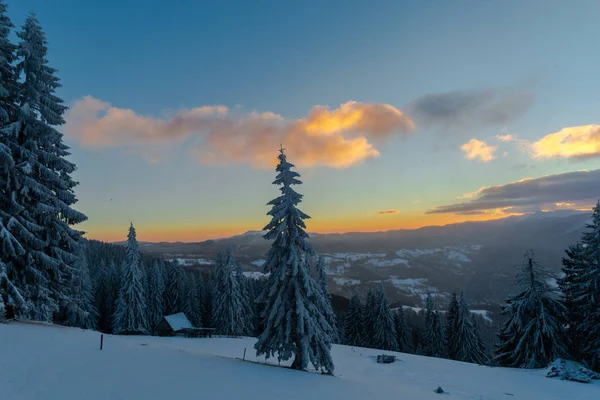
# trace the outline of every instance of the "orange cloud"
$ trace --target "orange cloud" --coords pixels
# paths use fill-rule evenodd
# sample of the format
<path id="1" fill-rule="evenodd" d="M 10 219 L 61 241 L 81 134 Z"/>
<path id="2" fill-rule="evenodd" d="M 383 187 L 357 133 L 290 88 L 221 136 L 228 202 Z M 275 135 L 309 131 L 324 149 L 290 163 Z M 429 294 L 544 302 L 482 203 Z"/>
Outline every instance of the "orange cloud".
<path id="1" fill-rule="evenodd" d="M 273 151 L 281 142 L 287 148 L 290 159 L 300 166 L 324 166 L 336 168 L 345 168 L 367 159 L 380 156 L 377 147 L 393 135 L 406 136 L 416 128 L 413 121 L 395 107 L 385 104 L 368 104 L 350 101 L 333 110 L 323 106 L 315 106 L 305 117 L 293 120 L 288 120 L 272 112 L 236 114 L 224 106 L 206 106 L 183 110 L 163 118 L 139 115 L 132 110 L 117 108 L 88 95 L 75 103 L 67 115 L 66 136 L 85 147 L 96 148 L 121 147 L 154 160 L 168 155 L 185 141 L 191 145 L 189 153 L 202 162 L 214 165 L 222 165 L 232 163 L 246 163 L 260 168 L 274 165 Z"/>
<path id="2" fill-rule="evenodd" d="M 497 146 L 489 146 L 484 142 L 476 139 L 472 139 L 467 143 L 466 143 L 461 146 L 461 150 L 465 152 L 465 158 L 470 159 L 474 159 L 479 158 L 483 162 L 489 162 L 495 158 L 494 153 L 497 149 Z"/>
<path id="3" fill-rule="evenodd" d="M 376 212 L 377 215 L 386 215 L 395 214 L 399 214 L 399 210 L 393 209 L 388 209 L 390 210 L 380 211 Z"/>
<path id="4" fill-rule="evenodd" d="M 595 157 L 600 156 L 600 125 L 591 125 L 571 127 L 564 128 L 558 132 L 550 134 L 537 141 L 532 144 L 533 157 L 538 159 L 555 158 L 578 158 Z"/>

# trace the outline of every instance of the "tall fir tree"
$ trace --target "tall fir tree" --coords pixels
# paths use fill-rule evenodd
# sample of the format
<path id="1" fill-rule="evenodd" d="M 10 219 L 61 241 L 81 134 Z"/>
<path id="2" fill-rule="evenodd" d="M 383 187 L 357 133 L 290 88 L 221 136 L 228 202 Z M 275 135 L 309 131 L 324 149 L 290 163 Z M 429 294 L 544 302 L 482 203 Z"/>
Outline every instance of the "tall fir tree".
<path id="1" fill-rule="evenodd" d="M 200 306 L 201 326 L 204 327 L 208 327 L 205 319 L 205 310 L 206 306 L 205 302 L 206 294 L 207 289 L 203 273 L 199 272 L 196 277 L 197 293 Z"/>
<path id="2" fill-rule="evenodd" d="M 474 328 L 475 333 L 476 337 L 477 347 L 478 349 L 476 354 L 484 356 L 479 360 L 478 364 L 487 364 L 489 361 L 488 350 L 486 347 L 485 341 L 481 334 L 482 330 L 480 327 L 481 316 L 479 322 L 475 313 L 471 313 L 471 322 Z"/>
<path id="3" fill-rule="evenodd" d="M 328 286 L 328 281 L 324 259 L 322 256 L 317 259 L 316 270 L 318 281 L 320 286 L 323 294 L 327 301 L 327 306 L 326 315 L 327 321 L 332 328 L 334 329 L 332 337 L 333 343 L 339 343 L 340 339 L 337 327 L 338 327 L 337 317 L 333 309 L 331 302 L 331 297 L 329 293 Z"/>
<path id="4" fill-rule="evenodd" d="M 170 315 L 183 312 L 185 292 L 185 272 L 183 266 L 179 263 L 177 259 L 173 259 L 166 268 L 168 268 L 165 295 L 165 314 Z"/>
<path id="5" fill-rule="evenodd" d="M 183 311 L 187 317 L 190 322 L 196 327 L 200 327 L 202 324 L 202 315 L 201 304 L 200 300 L 198 296 L 197 285 L 195 273 L 190 271 L 186 273 L 185 280 L 185 293 Z"/>
<path id="6" fill-rule="evenodd" d="M 496 362 L 503 366 L 526 368 L 538 368 L 545 367 L 557 358 L 565 356 L 567 351 L 563 325 L 566 311 L 555 288 L 547 282 L 555 277 L 534 258 L 533 251 L 525 252 L 524 260 L 516 277 L 516 283 L 519 293 L 509 297 L 503 309 L 503 314 L 509 318 L 502 326 L 499 335 L 499 342 L 496 351 Z"/>
<path id="7" fill-rule="evenodd" d="M 423 331 L 422 340 L 422 348 L 424 356 L 433 356 L 436 343 L 434 343 L 435 338 L 432 336 L 435 335 L 434 328 L 434 311 L 435 313 L 432 296 L 429 292 L 426 297 L 425 306 L 425 311 Z"/>
<path id="8" fill-rule="evenodd" d="M 412 351 L 410 332 L 406 319 L 404 310 L 402 306 L 400 306 L 394 315 L 394 319 L 397 338 L 398 347 L 398 351 L 405 353 L 411 353 Z"/>
<path id="9" fill-rule="evenodd" d="M 448 307 L 446 315 L 446 352 L 449 359 L 456 360 L 458 351 L 456 346 L 457 342 L 455 338 L 458 328 L 457 324 L 458 320 L 459 306 L 456 291 L 452 291 L 451 298 Z"/>
<path id="10" fill-rule="evenodd" d="M 241 264 L 237 262 L 232 246 L 230 244 L 227 251 L 227 262 L 232 264 L 232 268 L 234 269 L 240 292 L 242 305 L 242 314 L 244 322 L 243 334 L 250 336 L 254 334 L 255 324 L 255 314 L 254 299 L 250 290 L 248 279 L 243 273 L 243 270 Z"/>
<path id="11" fill-rule="evenodd" d="M 344 323 L 344 342 L 346 345 L 360 347 L 364 346 L 365 341 L 363 327 L 364 323 L 363 306 L 358 295 L 354 295 L 350 300 Z"/>
<path id="12" fill-rule="evenodd" d="M 165 290 L 164 273 L 163 274 L 164 264 L 162 261 L 156 260 L 152 263 L 152 266 L 148 274 L 148 289 L 147 294 L 148 316 L 149 328 L 153 330 L 165 314 L 164 295 Z"/>
<path id="13" fill-rule="evenodd" d="M 235 259 L 232 251 L 228 251 L 223 261 L 216 271 L 214 279 L 213 296 L 213 309 L 212 316 L 217 332 L 222 335 L 235 336 L 241 336 L 245 334 L 246 330 L 245 324 L 246 320 L 244 313 L 246 309 L 243 303 L 243 297 L 236 272 Z"/>
<path id="14" fill-rule="evenodd" d="M 461 293 L 458 303 L 458 312 L 456 320 L 456 330 L 454 333 L 454 339 L 456 343 L 456 360 L 466 362 L 481 364 L 485 364 L 487 360 L 484 350 L 481 345 L 481 340 L 478 333 L 477 326 L 473 324 L 473 319 L 468 304 L 468 300 L 463 290 Z"/>
<path id="15" fill-rule="evenodd" d="M 9 123 L 3 127 L 2 132 L 6 145 L 10 148 L 15 165 L 9 177 L 10 183 L 6 189 L 8 204 L 3 204 L 3 224 L 25 249 L 26 253 L 10 259 L 9 278 L 18 283 L 28 305 L 27 311 L 19 314 L 32 319 L 50 321 L 63 305 L 68 305 L 69 285 L 78 259 L 77 254 L 82 233 L 70 227 L 87 219 L 84 215 L 71 207 L 77 202 L 73 189 L 78 184 L 70 177 L 77 167 L 64 158 L 69 155 L 68 148 L 63 142 L 62 134 L 55 128 L 64 123 L 63 115 L 67 108 L 55 93 L 60 84 L 55 74 L 56 70 L 48 65 L 46 37 L 35 15 L 30 14 L 17 36 L 20 40 L 16 50 L 17 60 L 15 75 L 22 78 L 16 85 L 16 109 L 8 113 Z"/>
<path id="16" fill-rule="evenodd" d="M 122 272 L 121 287 L 114 318 L 114 332 L 118 334 L 143 334 L 148 333 L 147 306 L 143 284 L 143 277 L 142 262 L 134 226 L 131 224 L 129 230 L 126 248 L 126 258 L 122 267 Z"/>
<path id="17" fill-rule="evenodd" d="M 395 327 L 394 315 L 391 310 L 390 306 L 384 291 L 383 286 L 380 286 L 376 293 L 376 307 L 377 311 L 375 315 L 375 329 L 373 339 L 373 347 L 378 349 L 394 351 L 398 351 L 397 335 Z"/>
<path id="18" fill-rule="evenodd" d="M 330 352 L 334 333 L 334 329 L 327 320 L 327 300 L 303 259 L 314 255 L 314 250 L 307 242 L 308 237 L 304 220 L 310 217 L 297 208 L 303 197 L 293 189 L 293 185 L 298 185 L 302 183 L 297 172 L 292 171 L 293 165 L 289 163 L 282 147 L 279 157 L 279 163 L 276 168 L 277 176 L 273 184 L 280 186 L 281 195 L 267 204 L 273 207 L 268 213 L 273 219 L 263 229 L 269 231 L 264 235 L 265 239 L 273 241 L 266 256 L 265 271 L 269 274 L 265 288 L 260 298 L 265 304 L 263 315 L 265 323 L 265 329 L 260 335 L 255 346 L 258 355 L 277 356 L 279 360 L 287 360 L 293 357 L 292 369 L 306 369 L 309 362 L 317 369 L 333 375 L 334 367 Z"/>
<path id="19" fill-rule="evenodd" d="M 596 371 L 600 371 L 600 199 L 592 211 L 592 222 L 586 225 L 587 230 L 583 235 L 579 243 L 566 249 L 567 257 L 563 259 L 563 269 L 564 275 L 559 281 L 559 285 L 565 295 L 565 304 L 567 309 L 569 346 L 571 354 L 574 358 L 583 362 Z"/>
<path id="20" fill-rule="evenodd" d="M 376 298 L 375 294 L 370 288 L 367 293 L 364 309 L 363 316 L 364 320 L 363 335 L 363 347 L 374 347 L 374 337 L 376 329 L 376 319 L 378 310 Z"/>
<path id="21" fill-rule="evenodd" d="M 74 271 L 69 282 L 70 289 L 66 309 L 66 323 L 71 326 L 87 329 L 95 329 L 97 325 L 97 320 L 99 316 L 94 297 L 94 291 L 90 277 L 87 259 L 82 249 L 77 254 L 79 259 L 74 267 Z"/>

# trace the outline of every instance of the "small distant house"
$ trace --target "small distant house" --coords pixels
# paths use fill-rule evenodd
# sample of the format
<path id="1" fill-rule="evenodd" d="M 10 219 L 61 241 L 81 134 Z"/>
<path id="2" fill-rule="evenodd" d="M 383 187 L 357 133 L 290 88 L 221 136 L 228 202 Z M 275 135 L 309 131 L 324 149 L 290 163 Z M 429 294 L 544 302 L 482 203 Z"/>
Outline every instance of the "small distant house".
<path id="1" fill-rule="evenodd" d="M 212 335 L 215 330 L 214 328 L 195 328 L 183 313 L 178 313 L 163 317 L 154 329 L 159 336 L 174 336 L 197 337 L 212 337 Z"/>
<path id="2" fill-rule="evenodd" d="M 178 313 L 172 315 L 164 316 L 159 322 L 155 328 L 155 330 L 159 336 L 167 336 L 184 335 L 186 329 L 193 329 L 194 327 L 187 318 L 184 313 Z"/>

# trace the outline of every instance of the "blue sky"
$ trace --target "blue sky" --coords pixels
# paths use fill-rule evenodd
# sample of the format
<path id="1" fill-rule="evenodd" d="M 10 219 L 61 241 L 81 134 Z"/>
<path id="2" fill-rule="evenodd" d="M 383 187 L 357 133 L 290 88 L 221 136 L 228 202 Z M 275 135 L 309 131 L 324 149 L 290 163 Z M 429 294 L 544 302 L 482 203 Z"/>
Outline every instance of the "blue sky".
<path id="1" fill-rule="evenodd" d="M 582 0 L 572 3 L 560 1 L 338 1 L 324 2 L 228 1 L 212 2 L 136 0 L 93 2 L 58 0 L 8 0 L 10 17 L 20 26 L 29 12 L 34 10 L 47 33 L 50 60 L 64 84 L 59 94 L 71 105 L 87 96 L 159 123 L 181 110 L 222 104 L 239 116 L 270 111 L 287 120 L 303 119 L 318 104 L 334 109 L 347 102 L 391 105 L 416 123 L 411 133 L 389 134 L 382 142 L 366 136 L 380 153 L 341 168 L 303 161 L 298 166 L 306 184 L 300 190 L 305 196 L 304 210 L 313 217 L 309 231 L 383 230 L 495 217 L 524 211 L 509 202 L 503 209 L 474 210 L 474 214 L 425 214 L 428 210 L 458 202 L 456 198 L 486 187 L 567 172 L 600 168 L 595 150 L 588 150 L 599 120 L 600 92 L 596 28 L 600 2 Z M 100 147 L 82 143 L 75 134 L 66 136 L 78 168 L 78 207 L 90 217 L 83 227 L 90 236 L 114 241 L 125 234 L 129 220 L 135 221 L 141 239 L 190 241 L 261 228 L 267 220 L 265 203 L 278 193 L 270 185 L 274 172 L 252 163 L 252 155 L 236 156 L 218 153 L 223 165 L 208 165 L 189 155 L 192 138 L 174 144 L 160 160 L 151 162 L 140 154 L 144 138 L 124 142 L 119 139 Z M 567 127 L 586 127 L 587 136 L 576 143 L 586 154 L 559 154 L 546 148 L 534 158 L 528 146 Z M 477 156 L 469 160 L 461 147 L 473 139 L 495 148 L 491 161 Z M 541 200 L 528 206 L 546 209 L 550 203 L 567 203 L 579 208 L 590 201 L 573 194 L 572 198 Z M 450 104 L 453 117 L 440 116 L 440 101 L 444 112 Z M 497 133 L 522 140 L 500 142 Z M 278 143 L 264 142 L 271 147 L 275 158 Z M 398 210 L 383 216 L 375 213 L 387 210 Z"/>

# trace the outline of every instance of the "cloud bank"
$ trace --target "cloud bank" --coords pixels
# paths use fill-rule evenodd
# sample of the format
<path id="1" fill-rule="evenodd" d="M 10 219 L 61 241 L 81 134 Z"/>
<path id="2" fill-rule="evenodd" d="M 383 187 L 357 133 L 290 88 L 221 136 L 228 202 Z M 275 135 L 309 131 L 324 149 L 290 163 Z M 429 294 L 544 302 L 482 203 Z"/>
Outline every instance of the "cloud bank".
<path id="1" fill-rule="evenodd" d="M 467 214 L 482 213 L 499 209 L 511 212 L 525 212 L 551 208 L 565 207 L 565 204 L 571 204 L 573 209 L 579 205 L 587 207 L 599 198 L 598 185 L 600 178 L 600 170 L 580 171 L 545 176 L 538 178 L 529 178 L 507 184 L 482 188 L 478 191 L 462 197 L 467 201 L 450 205 L 440 206 L 428 211 L 427 214 L 442 214 L 446 213 Z"/>
<path id="2" fill-rule="evenodd" d="M 87 96 L 74 103 L 66 117 L 65 135 L 83 147 L 95 149 L 124 147 L 151 160 L 168 157 L 173 150 L 185 143 L 189 148 L 189 154 L 204 163 L 215 165 L 224 165 L 232 163 L 246 163 L 256 167 L 270 167 L 276 161 L 273 155 L 281 142 L 287 148 L 290 159 L 299 166 L 324 166 L 336 168 L 345 168 L 367 159 L 380 156 L 378 147 L 393 135 L 406 136 L 416 128 L 414 122 L 401 111 L 388 104 L 369 104 L 351 101 L 343 104 L 336 109 L 320 106 L 314 106 L 305 117 L 290 120 L 273 113 L 236 113 L 224 106 L 205 106 L 182 110 L 162 118 L 140 115 L 129 109 L 117 108 L 106 102 Z"/>

